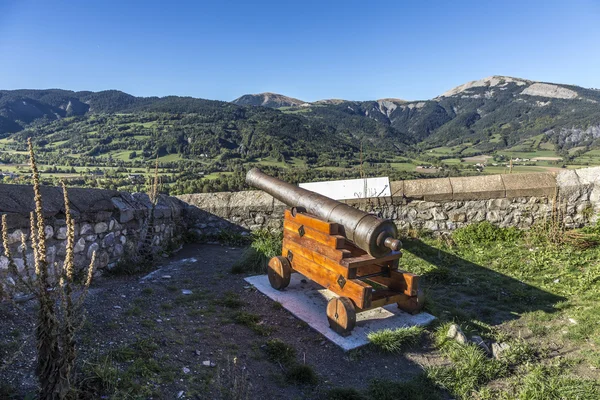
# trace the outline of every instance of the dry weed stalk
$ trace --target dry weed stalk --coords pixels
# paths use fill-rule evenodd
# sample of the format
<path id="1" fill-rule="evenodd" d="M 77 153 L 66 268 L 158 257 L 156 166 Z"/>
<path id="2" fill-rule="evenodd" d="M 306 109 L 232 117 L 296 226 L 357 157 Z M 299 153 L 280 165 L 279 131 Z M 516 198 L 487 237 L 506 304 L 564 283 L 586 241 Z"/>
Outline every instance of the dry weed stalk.
<path id="1" fill-rule="evenodd" d="M 30 234 L 35 274 L 31 273 L 30 259 L 27 255 L 26 235 L 21 236 L 21 250 L 24 266 L 21 272 L 16 265 L 9 246 L 6 215 L 2 215 L 2 237 L 5 255 L 9 261 L 9 273 L 16 278 L 14 289 L 22 290 L 33 294 L 39 305 L 35 335 L 37 344 L 37 358 L 36 373 L 39 385 L 38 399 L 65 399 L 74 397 L 73 379 L 76 354 L 75 333 L 83 321 L 82 304 L 92 279 L 95 260 L 95 252 L 88 267 L 86 279 L 76 291 L 74 287 L 75 268 L 74 263 L 74 247 L 75 241 L 74 222 L 71 215 L 68 195 L 66 185 L 62 184 L 65 208 L 67 231 L 66 253 L 64 263 L 51 265 L 48 259 L 40 180 L 31 139 L 28 139 L 30 164 L 33 175 L 33 185 L 35 205 L 35 211 L 30 214 Z"/>

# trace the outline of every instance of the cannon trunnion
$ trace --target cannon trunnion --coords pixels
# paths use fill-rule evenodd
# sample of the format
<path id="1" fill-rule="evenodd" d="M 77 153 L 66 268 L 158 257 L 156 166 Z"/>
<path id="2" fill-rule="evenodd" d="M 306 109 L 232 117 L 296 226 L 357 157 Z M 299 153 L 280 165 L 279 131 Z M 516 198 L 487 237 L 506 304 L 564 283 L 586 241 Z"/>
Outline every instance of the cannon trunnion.
<path id="1" fill-rule="evenodd" d="M 330 300 L 326 312 L 330 327 L 340 335 L 349 335 L 355 325 L 357 313 L 370 309 L 396 303 L 400 309 L 410 313 L 418 313 L 423 305 L 418 276 L 398 269 L 401 253 L 396 228 L 392 221 L 384 220 L 344 204 L 304 189 L 299 188 L 264 174 L 255 168 L 247 174 L 247 183 L 264 190 L 291 207 L 284 212 L 282 255 L 274 257 L 268 263 L 268 275 L 271 286 L 278 290 L 282 290 L 289 285 L 292 272 L 297 272 L 340 296 Z"/>

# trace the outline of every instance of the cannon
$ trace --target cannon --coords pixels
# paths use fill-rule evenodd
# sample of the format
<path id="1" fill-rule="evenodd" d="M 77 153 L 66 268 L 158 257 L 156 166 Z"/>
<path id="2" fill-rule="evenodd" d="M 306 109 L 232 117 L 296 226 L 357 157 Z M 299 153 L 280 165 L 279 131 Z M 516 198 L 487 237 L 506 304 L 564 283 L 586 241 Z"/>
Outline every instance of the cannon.
<path id="1" fill-rule="evenodd" d="M 356 324 L 356 313 L 394 303 L 402 310 L 411 313 L 418 313 L 423 305 L 423 298 L 418 286 L 420 277 L 411 273 L 399 270 L 399 260 L 402 255 L 397 229 L 394 223 L 319 194 L 279 180 L 264 173 L 256 167 L 247 172 L 246 181 L 250 186 L 263 190 L 290 207 L 284 213 L 282 255 L 274 257 L 268 262 L 268 278 L 273 289 L 282 290 L 289 285 L 292 272 L 298 272 L 339 296 L 331 299 L 328 303 L 326 312 L 330 327 L 340 335 L 349 335 Z"/>

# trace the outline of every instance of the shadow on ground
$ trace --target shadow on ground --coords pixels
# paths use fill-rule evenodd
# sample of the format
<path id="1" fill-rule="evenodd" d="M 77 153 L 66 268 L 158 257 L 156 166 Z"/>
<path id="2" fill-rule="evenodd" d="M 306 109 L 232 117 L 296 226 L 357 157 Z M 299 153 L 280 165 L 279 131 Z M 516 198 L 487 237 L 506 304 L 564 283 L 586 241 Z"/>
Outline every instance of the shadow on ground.
<path id="1" fill-rule="evenodd" d="M 566 299 L 545 291 L 498 272 L 472 262 L 432 246 L 418 239 L 409 239 L 404 241 L 404 250 L 437 267 L 432 271 L 423 275 L 423 281 L 427 296 L 430 301 L 426 308 L 433 314 L 440 317 L 449 314 L 456 319 L 468 321 L 472 319 L 476 319 L 494 325 L 519 318 L 522 313 L 537 311 L 542 311 L 550 313 L 555 311 L 554 305 Z M 403 266 L 410 270 L 410 265 Z"/>

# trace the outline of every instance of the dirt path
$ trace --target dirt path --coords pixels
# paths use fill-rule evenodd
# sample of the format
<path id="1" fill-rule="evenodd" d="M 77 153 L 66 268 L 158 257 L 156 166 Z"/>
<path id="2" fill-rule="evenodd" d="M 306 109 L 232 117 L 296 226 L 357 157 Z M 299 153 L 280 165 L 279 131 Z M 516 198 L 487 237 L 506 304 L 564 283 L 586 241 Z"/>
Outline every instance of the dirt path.
<path id="1" fill-rule="evenodd" d="M 229 273 L 230 267 L 242 254 L 243 249 L 212 245 L 188 245 L 174 257 L 165 260 L 162 267 L 144 279 L 140 276 L 102 278 L 94 285 L 87 300 L 88 320 L 80 336 L 80 355 L 89 387 L 95 390 L 104 386 L 135 390 L 147 398 L 220 398 L 220 390 L 230 390 L 233 380 L 249 385 L 249 399 L 273 399 L 322 398 L 324 392 L 333 387 L 347 387 L 364 388 L 375 378 L 398 380 L 408 379 L 422 371 L 420 365 L 431 365 L 441 362 L 427 342 L 418 350 L 401 355 L 382 354 L 371 348 L 345 353 L 269 299 L 247 285 L 242 276 Z M 268 360 L 264 345 L 271 339 L 278 339 L 296 349 L 296 362 L 311 366 L 318 377 L 318 383 L 314 385 L 291 383 L 285 379 L 286 366 Z M 34 352 L 25 350 L 14 366 L 9 368 L 3 379 L 21 394 L 32 391 Z M 32 342 L 25 335 L 30 326 L 21 318 L 5 318 L 0 331 L 2 337 L 18 329 L 21 334 L 14 337 L 17 342 Z M 240 316 L 254 315 L 255 322 L 245 327 Z M 118 378 L 113 378 L 106 370 L 116 368 Z"/>

